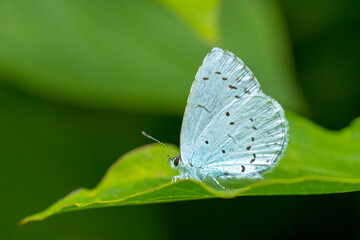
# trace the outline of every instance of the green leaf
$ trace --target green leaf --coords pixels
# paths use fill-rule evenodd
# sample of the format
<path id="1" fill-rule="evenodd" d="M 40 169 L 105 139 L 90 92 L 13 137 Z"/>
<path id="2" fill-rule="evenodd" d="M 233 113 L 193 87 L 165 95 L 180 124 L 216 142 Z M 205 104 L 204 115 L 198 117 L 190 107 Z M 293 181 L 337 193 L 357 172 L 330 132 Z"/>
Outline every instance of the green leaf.
<path id="1" fill-rule="evenodd" d="M 340 131 L 329 131 L 303 118 L 287 112 L 290 126 L 290 142 L 284 157 L 272 171 L 264 175 L 264 179 L 253 182 L 241 188 L 228 191 L 218 191 L 201 182 L 186 180 L 179 181 L 174 184 L 170 183 L 172 177 L 177 174 L 166 162 L 168 149 L 156 144 L 148 145 L 131 151 L 118 160 L 109 170 L 101 182 L 93 189 L 80 189 L 71 193 L 42 212 L 30 216 L 22 220 L 21 224 L 31 221 L 41 220 L 55 214 L 72 211 L 93 208 L 166 202 L 188 200 L 212 198 L 230 198 L 247 195 L 292 195 L 338 193 L 360 190 L 360 118 L 356 120 L 347 128 Z"/>
<path id="2" fill-rule="evenodd" d="M 48 98 L 90 106 L 135 111 L 182 114 L 191 85 L 197 70 L 206 54 L 213 46 L 207 45 L 198 35 L 215 40 L 220 38 L 223 43 L 219 45 L 235 53 L 249 65 L 267 92 L 280 101 L 282 105 L 294 111 L 300 111 L 304 105 L 293 76 L 287 70 L 291 65 L 291 57 L 288 53 L 288 45 L 286 41 L 286 32 L 282 27 L 281 11 L 271 7 L 264 9 L 263 5 L 232 1 L 224 1 L 224 9 L 219 1 L 176 1 L 164 0 L 160 2 L 143 0 L 121 1 L 34 1 L 13 0 L 0 2 L 0 81 L 7 81 L 14 85 Z M 250 18 L 245 14 L 235 12 L 240 10 L 256 14 Z"/>
<path id="3" fill-rule="evenodd" d="M 219 14 L 220 10 L 219 7 L 221 0 L 194 0 L 190 1 L 184 0 L 157 0 L 162 4 L 172 10 L 188 23 L 195 31 L 201 37 L 210 44 L 218 44 L 220 39 L 219 32 Z"/>

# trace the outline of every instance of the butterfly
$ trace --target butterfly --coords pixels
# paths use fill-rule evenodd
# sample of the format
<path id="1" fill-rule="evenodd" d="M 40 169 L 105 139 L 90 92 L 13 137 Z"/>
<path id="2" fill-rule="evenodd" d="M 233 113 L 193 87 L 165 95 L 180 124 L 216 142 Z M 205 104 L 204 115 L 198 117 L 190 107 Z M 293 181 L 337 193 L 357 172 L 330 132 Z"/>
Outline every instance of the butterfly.
<path id="1" fill-rule="evenodd" d="M 189 94 L 181 128 L 180 147 L 180 156 L 171 149 L 176 155 L 173 159 L 168 155 L 170 166 L 179 171 L 181 175 L 173 177 L 172 182 L 182 179 L 192 179 L 201 181 L 210 180 L 223 189 L 229 189 L 220 184 L 229 179 L 262 178 L 261 174 L 274 166 L 286 148 L 288 140 L 288 123 L 283 109 L 279 103 L 264 93 L 257 79 L 243 61 L 227 50 L 215 47 L 206 56 L 196 75 Z M 143 132 L 144 135 L 166 146 L 166 145 Z"/>

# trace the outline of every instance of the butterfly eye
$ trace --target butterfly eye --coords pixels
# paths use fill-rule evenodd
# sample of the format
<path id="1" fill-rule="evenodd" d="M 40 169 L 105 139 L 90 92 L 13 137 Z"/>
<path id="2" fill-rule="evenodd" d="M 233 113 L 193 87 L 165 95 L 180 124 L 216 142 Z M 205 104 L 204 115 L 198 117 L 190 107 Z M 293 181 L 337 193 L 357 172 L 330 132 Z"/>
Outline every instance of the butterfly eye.
<path id="1" fill-rule="evenodd" d="M 173 162 L 175 166 L 178 166 L 179 162 L 179 157 L 177 157 L 173 160 L 175 161 Z"/>

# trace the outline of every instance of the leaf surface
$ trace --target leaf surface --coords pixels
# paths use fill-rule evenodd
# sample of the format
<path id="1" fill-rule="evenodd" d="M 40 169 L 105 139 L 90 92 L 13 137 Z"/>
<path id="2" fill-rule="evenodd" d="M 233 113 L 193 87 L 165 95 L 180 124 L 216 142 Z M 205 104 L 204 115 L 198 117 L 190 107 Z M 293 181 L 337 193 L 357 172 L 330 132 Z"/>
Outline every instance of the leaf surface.
<path id="1" fill-rule="evenodd" d="M 21 224 L 31 221 L 41 220 L 55 214 L 66 212 L 91 208 L 168 202 L 212 198 L 230 198 L 248 195 L 294 195 L 340 193 L 360 190 L 360 119 L 354 120 L 349 127 L 339 131 L 329 131 L 303 118 L 288 112 L 287 116 L 290 124 L 290 140 L 288 148 L 284 156 L 273 170 L 264 175 L 264 179 L 253 182 L 241 188 L 228 191 L 219 191 L 201 182 L 190 180 L 184 180 L 171 184 L 172 176 L 179 174 L 167 164 L 167 149 L 157 144 L 146 145 L 131 151 L 119 159 L 108 171 L 105 176 L 94 189 L 79 189 L 64 197 L 42 212 L 32 215 L 22 220 Z"/>

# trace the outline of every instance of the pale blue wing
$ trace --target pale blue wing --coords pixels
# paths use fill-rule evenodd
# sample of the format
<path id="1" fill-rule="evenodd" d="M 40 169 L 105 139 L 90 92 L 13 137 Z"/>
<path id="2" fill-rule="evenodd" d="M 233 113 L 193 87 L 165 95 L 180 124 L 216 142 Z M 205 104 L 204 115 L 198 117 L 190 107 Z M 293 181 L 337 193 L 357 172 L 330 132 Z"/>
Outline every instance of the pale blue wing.
<path id="1" fill-rule="evenodd" d="M 287 128 L 284 113 L 280 105 L 274 100 L 262 93 L 260 85 L 252 73 L 239 58 L 227 51 L 215 47 L 206 57 L 198 71 L 191 89 L 184 116 L 181 135 L 181 154 L 183 161 L 206 168 L 225 168 L 230 171 L 238 172 L 251 171 L 261 172 L 273 164 L 284 148 L 286 141 Z"/>
<path id="2" fill-rule="evenodd" d="M 236 176 L 255 175 L 268 169 L 273 165 L 284 150 L 287 142 L 287 124 L 284 113 L 280 105 L 276 101 L 269 97 L 264 95 L 262 96 L 258 95 L 241 99 L 233 102 L 224 108 L 215 118 L 220 120 L 216 122 L 211 122 L 197 138 L 200 142 L 205 139 L 210 143 L 197 146 L 197 151 L 193 153 L 195 159 L 203 155 L 203 168 L 213 172 L 221 172 L 231 176 Z M 208 131 L 208 129 L 214 129 L 214 131 Z M 226 112 L 230 112 L 228 117 Z"/>

